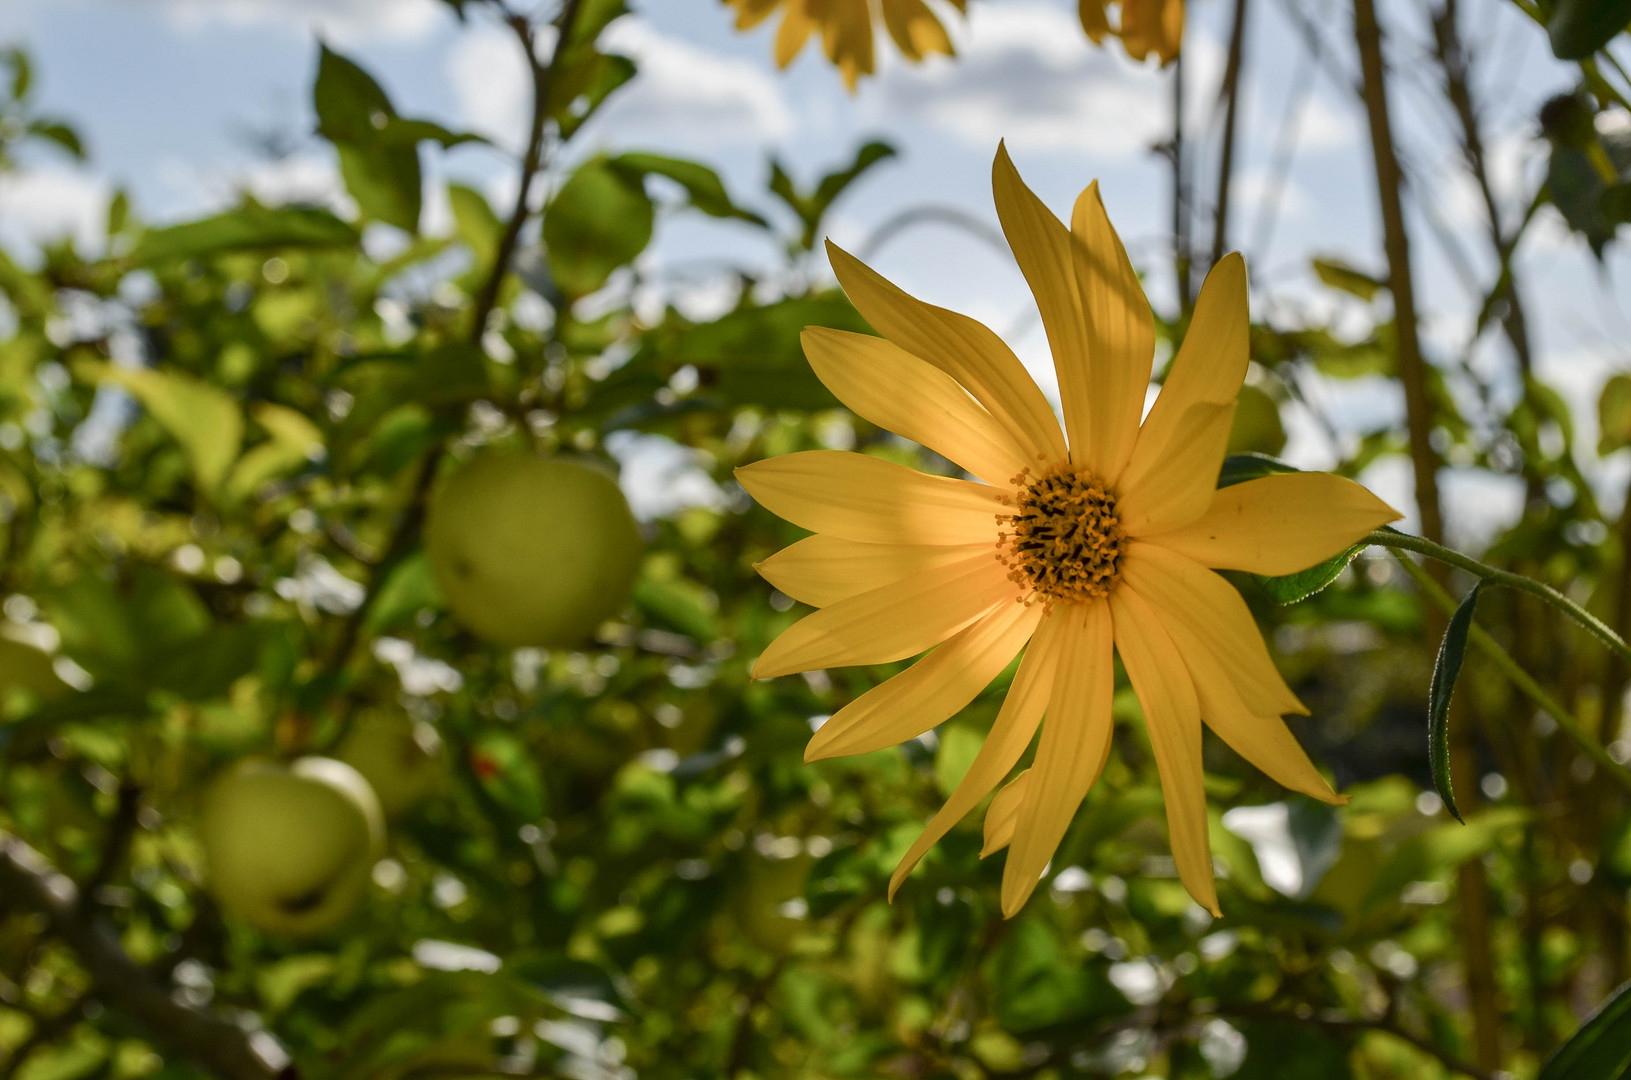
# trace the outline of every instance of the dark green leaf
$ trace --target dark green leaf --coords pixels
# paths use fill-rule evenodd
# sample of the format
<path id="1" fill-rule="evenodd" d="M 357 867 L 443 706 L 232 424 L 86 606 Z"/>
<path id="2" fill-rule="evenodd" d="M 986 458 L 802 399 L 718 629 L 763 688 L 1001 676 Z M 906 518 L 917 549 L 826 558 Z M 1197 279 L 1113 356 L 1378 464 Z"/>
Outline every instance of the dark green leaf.
<path id="1" fill-rule="evenodd" d="M 77 160 L 85 160 L 86 154 L 81 137 L 69 126 L 61 122 L 48 119 L 38 119 L 31 122 L 27 129 L 30 134 L 54 143 Z"/>
<path id="2" fill-rule="evenodd" d="M 697 162 L 649 153 L 626 153 L 611 160 L 614 167 L 641 178 L 653 174 L 668 178 L 684 188 L 692 206 L 714 217 L 736 218 L 764 226 L 766 222 L 758 214 L 737 206 L 730 198 L 722 181 L 714 170 Z"/>
<path id="3" fill-rule="evenodd" d="M 801 193 L 777 160 L 772 159 L 769 189 L 793 210 L 804 227 L 800 245 L 804 250 L 812 249 L 820 232 L 822 220 L 834 201 L 853 183 L 876 164 L 896 155 L 896 151 L 886 143 L 874 141 L 862 145 L 850 166 L 827 174 L 810 194 Z"/>
<path id="4" fill-rule="evenodd" d="M 1631 376 L 1617 373 L 1606 382 L 1599 399 L 1598 412 L 1600 436 L 1597 451 L 1600 456 L 1605 456 L 1631 445 Z"/>
<path id="5" fill-rule="evenodd" d="M 637 67 L 632 60 L 621 55 L 602 53 L 590 46 L 583 46 L 572 52 L 563 54 L 557 61 L 557 74 L 551 83 L 549 113 L 556 121 L 562 138 L 570 138 L 598 109 L 610 95 L 634 77 Z"/>
<path id="6" fill-rule="evenodd" d="M 599 156 L 581 165 L 568 179 L 548 207 L 542 228 L 553 278 L 565 296 L 576 298 L 599 290 L 615 270 L 633 261 L 651 240 L 655 210 L 640 181 L 613 167 L 607 159 Z"/>
<path id="7" fill-rule="evenodd" d="M 1340 291 L 1348 293 L 1368 302 L 1387 286 L 1385 282 L 1353 267 L 1339 259 L 1320 256 L 1312 261 L 1313 270 L 1324 284 Z"/>
<path id="8" fill-rule="evenodd" d="M 1631 1063 L 1631 982 L 1622 986 L 1583 1024 L 1579 1030 L 1548 1059 L 1536 1080 L 1621 1080 Z"/>
<path id="9" fill-rule="evenodd" d="M 422 178 L 418 154 L 414 145 L 394 145 L 378 140 L 363 142 L 335 142 L 341 175 L 349 192 L 366 218 L 394 226 L 410 233 L 417 232 L 422 203 Z"/>
<path id="10" fill-rule="evenodd" d="M 1557 0 L 1546 26 L 1554 55 L 1565 60 L 1585 60 L 1604 47 L 1618 34 L 1626 30 L 1631 20 L 1631 0 Z"/>
<path id="11" fill-rule="evenodd" d="M 32 81 L 32 68 L 28 55 L 22 49 L 13 47 L 0 50 L 0 65 L 10 69 L 11 75 L 10 97 L 14 101 L 19 101 L 28 95 Z"/>
<path id="12" fill-rule="evenodd" d="M 1605 219 L 1614 225 L 1631 224 L 1631 183 L 1621 182 L 1607 188 L 1599 199 L 1599 211 Z"/>
<path id="13" fill-rule="evenodd" d="M 1270 475 L 1299 472 L 1296 468 L 1265 454 L 1251 452 L 1239 454 L 1232 454 L 1226 457 L 1221 468 L 1217 486 L 1221 488 Z"/>
<path id="14" fill-rule="evenodd" d="M 318 71 L 313 90 L 313 98 L 320 134 L 333 142 L 357 142 L 371 140 L 386 128 L 396 113 L 386 93 L 370 75 L 354 62 L 320 44 Z"/>
<path id="15" fill-rule="evenodd" d="M 251 204 L 213 217 L 147 232 L 137 246 L 133 256 L 138 263 L 151 263 L 166 259 L 199 257 L 238 251 L 287 247 L 347 247 L 355 245 L 359 238 L 355 229 L 326 210 L 306 207 L 267 207 Z"/>
<path id="16" fill-rule="evenodd" d="M 1467 594 L 1449 621 L 1435 664 L 1429 692 L 1428 727 L 1429 763 L 1435 788 L 1443 800 L 1448 811 L 1459 821 L 1463 820 L 1454 800 L 1450 768 L 1448 725 L 1448 712 L 1455 685 L 1463 662 L 1467 639 L 1479 593 L 1486 583 L 1480 580 Z"/>

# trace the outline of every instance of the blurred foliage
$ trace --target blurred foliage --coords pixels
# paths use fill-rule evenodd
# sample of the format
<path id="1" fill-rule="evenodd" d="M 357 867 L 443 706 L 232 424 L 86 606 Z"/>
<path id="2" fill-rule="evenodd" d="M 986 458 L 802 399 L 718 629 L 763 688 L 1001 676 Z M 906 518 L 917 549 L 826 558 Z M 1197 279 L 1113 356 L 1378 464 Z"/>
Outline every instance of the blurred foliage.
<path id="1" fill-rule="evenodd" d="M 894 152 L 875 142 L 807 189 L 772 163 L 764 192 L 732 193 L 706 164 L 649 153 L 561 153 L 560 147 L 636 70 L 595 43 L 622 3 L 585 0 L 539 78 L 547 205 L 518 218 L 470 186 L 449 185 L 452 235 L 422 233 L 423 159 L 475 138 L 396 113 L 386 89 L 352 60 L 320 47 L 313 108 L 355 210 L 242 202 L 201 220 L 152 228 L 115 195 L 102 244 L 0 255 L 0 831 L 23 838 L 87 891 L 85 912 L 178 1001 L 271 1033 L 306 1077 L 915 1077 L 1436 1078 L 1472 1056 L 1454 886 L 1469 860 L 1488 868 L 1496 985 L 1510 1070 L 1526 1078 L 1627 973 L 1626 888 L 1631 885 L 1631 799 L 1473 654 L 1458 699 L 1479 736 L 1458 825 L 1426 791 L 1427 611 L 1386 557 L 1344 558 L 1288 593 L 1236 575 L 1288 678 L 1313 712 L 1295 731 L 1353 800 L 1338 810 L 1285 793 L 1212 740 L 1205 747 L 1224 920 L 1216 924 L 1186 897 L 1167 854 L 1155 768 L 1133 696 L 1118 693 L 1116 751 L 1029 909 L 1005 923 L 996 904 L 1000 866 L 980 862 L 980 814 L 953 831 L 888 905 L 893 865 L 968 765 L 1005 689 L 1005 678 L 945 727 L 897 749 L 805 767 L 800 754 L 813 725 L 895 669 L 844 670 L 754 684 L 749 663 L 799 613 L 754 576 L 751 565 L 799 536 L 733 486 L 732 468 L 767 455 L 838 446 L 945 471 L 950 465 L 846 413 L 811 374 L 796 344 L 805 324 L 867 330 L 841 293 L 806 273 L 829 212 Z M 580 651 L 494 650 L 452 623 L 419 545 L 420 512 L 437 476 L 486 446 L 599 458 L 634 440 L 656 440 L 713 494 L 656 516 L 630 606 Z M 354 755 L 359 718 L 392 715 L 435 766 L 397 815 L 363 907 L 327 936 L 289 941 L 221 914 L 202 885 L 198 795 L 210 777 L 245 756 Z M 1564 588 L 1624 627 L 1630 515 L 1606 516 L 1577 467 L 1573 422 L 1559 394 L 1531 375 L 1509 409 L 1470 367 L 1433 367 L 1436 447 L 1449 461 L 1525 487 L 1529 511 L 1486 556 Z M 138 1023 L 27 907 L 0 893 L 0 1075 L 39 1079 L 207 1076 L 169 1033 Z M 1370 317 L 1363 333 L 1315 323 L 1257 326 L 1231 451 L 1273 455 L 1285 446 L 1287 418 L 1318 425 L 1308 379 L 1391 380 L 1396 371 L 1384 280 L 1332 256 L 1308 273 Z M 1620 737 L 1625 674 L 1522 596 L 1488 594 L 1481 621 L 1607 742 Z M 723 273 L 724 305 L 686 304 L 649 272 L 649 247 L 671 217 L 696 213 L 767 236 L 788 260 L 782 271 Z M 1548 196 L 1594 244 L 1610 242 L 1617 203 L 1590 136 L 1556 142 Z M 31 142 L 80 154 L 72 129 L 32 111 L 27 58 L 11 51 L 0 125 L 0 168 L 30 168 Z M 1402 435 L 1388 426 L 1331 440 L 1346 476 L 1403 451 Z M 1631 446 L 1631 386 L 1621 374 L 1602 393 L 1600 456 Z M 1599 171 L 1595 210 L 1569 184 L 1568 149 Z M 492 17 L 479 0 L 448 0 L 465 20 Z"/>

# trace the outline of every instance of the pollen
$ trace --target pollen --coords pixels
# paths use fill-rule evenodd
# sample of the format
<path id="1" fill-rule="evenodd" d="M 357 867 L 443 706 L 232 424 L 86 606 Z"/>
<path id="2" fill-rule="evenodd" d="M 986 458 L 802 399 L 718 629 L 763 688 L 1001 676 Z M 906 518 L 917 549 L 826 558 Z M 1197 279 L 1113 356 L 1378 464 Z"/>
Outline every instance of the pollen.
<path id="1" fill-rule="evenodd" d="M 1027 471 L 1012 479 L 1018 492 L 1009 501 L 1012 512 L 998 515 L 997 559 L 1009 569 L 1009 577 L 1029 593 L 1021 599 L 1026 603 L 1084 603 L 1107 596 L 1119 579 L 1126 540 L 1118 512 L 1116 495 L 1101 481 L 1090 473 L 1055 467 L 1033 481 Z"/>

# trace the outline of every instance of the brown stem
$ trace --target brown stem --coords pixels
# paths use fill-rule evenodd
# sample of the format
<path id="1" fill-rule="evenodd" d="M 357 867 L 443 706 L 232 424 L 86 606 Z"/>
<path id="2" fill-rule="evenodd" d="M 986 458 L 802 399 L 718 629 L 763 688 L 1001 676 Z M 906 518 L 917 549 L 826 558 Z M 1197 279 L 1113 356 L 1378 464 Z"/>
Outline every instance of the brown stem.
<path id="1" fill-rule="evenodd" d="M 1226 64 L 1221 90 L 1226 101 L 1210 263 L 1214 266 L 1221 260 L 1227 249 L 1228 220 L 1239 97 L 1239 83 L 1242 72 L 1248 0 L 1236 0 Z"/>
<path id="2" fill-rule="evenodd" d="M 1171 83 L 1172 95 L 1173 123 L 1171 146 L 1171 161 L 1173 176 L 1172 205 L 1172 229 L 1175 255 L 1174 262 L 1180 316 L 1186 318 L 1191 310 L 1192 304 L 1188 193 L 1186 182 L 1183 127 L 1184 121 L 1184 81 L 1185 60 L 1181 52 L 1173 64 Z"/>
<path id="3" fill-rule="evenodd" d="M 1437 482 L 1437 455 L 1431 443 L 1432 417 L 1427 391 L 1427 373 L 1420 340 L 1402 192 L 1403 182 L 1391 128 L 1381 33 L 1374 0 L 1354 0 L 1354 34 L 1361 65 L 1363 98 L 1369 125 L 1394 312 L 1399 374 L 1404 389 L 1410 452 L 1423 535 L 1437 543 L 1443 542 L 1443 520 Z M 1487 877 L 1482 862 L 1472 859 L 1458 869 L 1458 902 L 1466 984 L 1472 1012 L 1476 1064 L 1490 1073 L 1500 1065 L 1500 1024 L 1490 932 Z M 1476 776 L 1476 760 L 1468 724 L 1451 724 L 1451 767 L 1462 776 Z M 1443 618 L 1432 618 L 1427 629 L 1435 642 L 1443 635 Z M 1442 576 L 1444 571 L 1436 566 L 1430 570 Z M 1475 797 L 1476 785 L 1467 795 Z"/>
<path id="4" fill-rule="evenodd" d="M 250 1033 L 231 1022 L 178 1001 L 126 952 L 115 935 L 95 921 L 76 884 L 55 869 L 40 854 L 17 837 L 0 832 L 0 895 L 42 917 L 53 935 L 73 951 L 91 979 L 100 998 L 153 1033 L 162 1042 L 219 1075 L 240 1080 L 293 1080 L 297 1075 L 281 1047 L 267 1033 Z"/>

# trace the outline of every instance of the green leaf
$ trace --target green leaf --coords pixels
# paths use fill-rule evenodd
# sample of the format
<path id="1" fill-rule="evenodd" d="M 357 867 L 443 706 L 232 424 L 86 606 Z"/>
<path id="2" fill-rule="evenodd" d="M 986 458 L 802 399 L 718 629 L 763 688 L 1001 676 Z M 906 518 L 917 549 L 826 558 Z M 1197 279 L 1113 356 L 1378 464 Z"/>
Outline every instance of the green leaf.
<path id="1" fill-rule="evenodd" d="M 1631 982 L 1619 988 L 1546 1062 L 1536 1080 L 1621 1080 L 1631 1063 Z"/>
<path id="2" fill-rule="evenodd" d="M 1466 595 L 1449 622 L 1436 659 L 1429 690 L 1428 727 L 1429 763 L 1435 788 L 1452 816 L 1458 821 L 1463 821 L 1454 799 L 1451 779 L 1448 728 L 1448 712 L 1455 685 L 1463 662 L 1467 639 L 1478 597 L 1486 582 L 1480 580 Z"/>
<path id="3" fill-rule="evenodd" d="M 83 161 L 87 156 L 82 140 L 76 131 L 63 122 L 45 118 L 41 118 L 30 122 L 27 127 L 28 133 L 53 143 L 76 159 Z"/>
<path id="4" fill-rule="evenodd" d="M 366 615 L 365 628 L 370 635 L 381 634 L 406 623 L 426 609 L 437 610 L 444 606 L 444 599 L 425 554 L 420 550 L 399 561 L 386 572 L 386 576 Z"/>
<path id="5" fill-rule="evenodd" d="M 737 206 L 730 198 L 722 181 L 713 169 L 696 162 L 649 153 L 627 153 L 611 159 L 612 166 L 642 178 L 654 174 L 668 178 L 684 188 L 693 206 L 711 216 L 744 220 L 763 226 L 767 224 L 758 214 Z"/>
<path id="6" fill-rule="evenodd" d="M 208 218 L 147 232 L 137 245 L 133 255 L 136 263 L 147 264 L 169 259 L 202 257 L 240 251 L 290 247 L 351 247 L 360 241 L 357 230 L 328 211 L 309 207 L 265 207 L 249 203 L 238 209 Z"/>
<path id="7" fill-rule="evenodd" d="M 75 373 L 88 380 L 120 386 L 136 398 L 154 419 L 186 450 L 201 491 L 214 493 L 237 458 L 244 433 L 244 417 L 236 400 L 223 390 L 186 374 L 145 369 L 132 369 L 94 362 L 76 364 Z"/>
<path id="8" fill-rule="evenodd" d="M 1285 447 L 1286 433 L 1280 417 L 1278 404 L 1268 393 L 1254 386 L 1244 385 L 1237 396 L 1235 413 L 1227 445 L 1229 454 L 1250 453 L 1277 454 Z"/>
<path id="9" fill-rule="evenodd" d="M 610 95 L 633 78 L 637 69 L 634 61 L 624 56 L 599 52 L 591 44 L 565 53 L 556 60 L 557 74 L 551 82 L 549 115 L 555 119 L 562 139 L 569 139 L 598 109 Z"/>
<path id="10" fill-rule="evenodd" d="M 566 296 L 574 299 L 599 290 L 615 270 L 633 261 L 651 241 L 655 209 L 640 180 L 612 166 L 608 159 L 599 156 L 584 163 L 567 180 L 548 207 L 543 224 L 543 235 L 556 284 Z"/>
<path id="11" fill-rule="evenodd" d="M 1357 297 L 1368 302 L 1374 299 L 1379 292 L 1386 288 L 1386 283 L 1376 277 L 1359 270 L 1339 259 L 1328 257 L 1318 257 L 1312 260 L 1312 268 L 1321 281 L 1330 287 Z"/>
<path id="12" fill-rule="evenodd" d="M 1597 451 L 1599 456 L 1605 456 L 1631 445 L 1631 376 L 1624 374 L 1616 374 L 1607 381 L 1599 398 L 1598 407 L 1599 430 L 1600 434 Z"/>
<path id="13" fill-rule="evenodd" d="M 447 191 L 458 240 L 470 249 L 476 268 L 484 271 L 495 258 L 504 227 L 484 195 L 472 188 L 452 183 Z"/>
<path id="14" fill-rule="evenodd" d="M 320 43 L 318 69 L 313 88 L 313 101 L 318 121 L 318 131 L 324 138 L 337 142 L 354 142 L 372 139 L 386 128 L 396 113 L 385 91 L 362 67 Z"/>
<path id="15" fill-rule="evenodd" d="M 232 471 L 223 493 L 224 499 L 229 502 L 241 500 L 250 496 L 269 480 L 305 466 L 323 447 L 322 432 L 303 414 L 287 407 L 259 401 L 251 406 L 252 417 L 271 437 L 243 454 Z"/>
<path id="16" fill-rule="evenodd" d="M 1553 53 L 1560 59 L 1576 61 L 1585 60 L 1604 47 L 1619 33 L 1626 31 L 1631 21 L 1631 0 L 1557 0 L 1546 25 Z"/>
<path id="17" fill-rule="evenodd" d="M 834 201 L 852 184 L 876 164 L 897 154 L 893 147 L 878 140 L 862 145 L 851 165 L 827 174 L 809 194 L 799 192 L 791 178 L 776 159 L 772 159 L 769 189 L 792 209 L 804 227 L 799 246 L 804 250 L 812 249 L 821 230 L 822 220 Z"/>
<path id="18" fill-rule="evenodd" d="M 1221 488 L 1271 475 L 1298 472 L 1296 468 L 1265 454 L 1254 452 L 1228 455 L 1223 461 L 1216 487 Z"/>
<path id="19" fill-rule="evenodd" d="M 389 98 L 377 82 L 358 65 L 321 44 L 313 95 L 319 133 L 336 145 L 341 173 L 347 188 L 365 216 L 411 232 L 417 231 L 422 201 L 422 178 L 414 132 L 391 131 L 399 122 Z M 426 132 L 433 134 L 446 132 L 438 125 L 422 124 Z"/>

